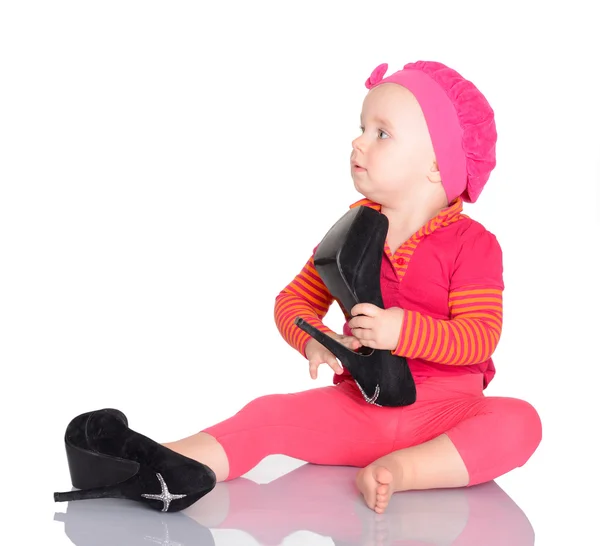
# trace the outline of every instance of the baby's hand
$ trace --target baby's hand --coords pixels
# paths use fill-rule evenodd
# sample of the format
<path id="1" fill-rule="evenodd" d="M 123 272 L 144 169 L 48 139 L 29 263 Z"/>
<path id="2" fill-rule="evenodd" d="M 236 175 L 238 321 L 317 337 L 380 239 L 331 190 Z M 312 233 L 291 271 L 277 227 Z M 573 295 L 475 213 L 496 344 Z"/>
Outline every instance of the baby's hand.
<path id="1" fill-rule="evenodd" d="M 348 323 L 353 335 L 358 339 L 361 345 L 369 348 L 383 350 L 395 350 L 402 327 L 404 319 L 404 310 L 400 308 L 394 307 L 383 309 L 369 303 L 361 303 L 352 308 L 351 313 L 354 317 Z"/>
<path id="2" fill-rule="evenodd" d="M 306 345 L 305 353 L 309 363 L 309 370 L 312 379 L 316 379 L 318 367 L 322 364 L 328 364 L 336 374 L 343 374 L 343 369 L 335 356 L 326 348 L 313 338 L 311 338 Z M 345 346 L 353 350 L 357 350 L 361 345 L 357 338 L 350 336 L 346 336 L 333 333 L 328 333 L 328 335 Z"/>

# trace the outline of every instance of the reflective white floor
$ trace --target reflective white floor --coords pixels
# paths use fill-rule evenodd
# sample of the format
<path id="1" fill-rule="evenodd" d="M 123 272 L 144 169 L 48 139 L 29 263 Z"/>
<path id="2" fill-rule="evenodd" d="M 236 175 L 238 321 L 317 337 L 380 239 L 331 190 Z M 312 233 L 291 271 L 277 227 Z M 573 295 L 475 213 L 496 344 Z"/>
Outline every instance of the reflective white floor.
<path id="1" fill-rule="evenodd" d="M 199 546 L 204 545 L 314 545 L 333 544 L 337 546 L 380 545 L 416 546 L 433 545 L 479 546 L 483 545 L 532 546 L 535 542 L 534 530 L 527 516 L 502 488 L 494 482 L 466 489 L 413 492 L 394 495 L 387 513 L 379 516 L 367 508 L 353 486 L 356 469 L 343 467 L 324 467 L 304 464 L 267 483 L 262 483 L 258 474 L 219 484 L 211 493 L 183 512 L 168 514 L 153 511 L 138 503 L 109 499 L 82 501 L 55 505 L 54 524 L 61 527 L 65 535 L 63 544 L 74 544 L 78 546 L 123 545 Z"/>

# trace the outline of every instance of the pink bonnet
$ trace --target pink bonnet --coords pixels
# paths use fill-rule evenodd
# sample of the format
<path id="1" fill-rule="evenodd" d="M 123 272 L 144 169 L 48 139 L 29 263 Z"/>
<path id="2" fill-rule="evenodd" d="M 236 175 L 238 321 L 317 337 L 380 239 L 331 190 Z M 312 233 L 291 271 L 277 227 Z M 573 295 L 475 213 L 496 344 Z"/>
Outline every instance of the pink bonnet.
<path id="1" fill-rule="evenodd" d="M 493 110 L 483 95 L 472 82 L 465 79 L 454 70 L 438 62 L 420 61 L 405 65 L 403 69 L 392 74 L 386 78 L 387 64 L 381 64 L 372 73 L 365 85 L 369 90 L 383 83 L 396 83 L 408 89 L 416 98 L 420 105 L 427 123 L 443 184 L 449 203 L 459 196 L 465 201 L 472 203 L 476 201 L 496 164 L 496 144 L 497 136 Z"/>

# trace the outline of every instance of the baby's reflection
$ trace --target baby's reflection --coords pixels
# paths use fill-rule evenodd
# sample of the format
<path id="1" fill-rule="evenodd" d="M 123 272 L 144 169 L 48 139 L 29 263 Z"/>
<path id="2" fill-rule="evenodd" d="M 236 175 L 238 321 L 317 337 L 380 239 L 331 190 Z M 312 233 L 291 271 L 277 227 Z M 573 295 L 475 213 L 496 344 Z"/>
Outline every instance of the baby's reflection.
<path id="1" fill-rule="evenodd" d="M 94 546 L 98 544 L 162 544 L 170 546 L 215 545 L 214 537 L 210 530 L 233 530 L 242 531 L 252 536 L 261 545 L 279 545 L 288 536 L 299 531 L 309 531 L 332 539 L 336 546 L 442 546 L 534 546 L 534 532 L 525 514 L 495 482 L 469 488 L 429 491 L 413 491 L 394 494 L 385 515 L 378 515 L 366 507 L 354 484 L 356 469 L 306 464 L 267 484 L 258 484 L 244 477 L 218 484 L 211 493 L 184 511 L 174 514 L 161 514 L 136 503 L 106 499 L 69 503 L 67 513 L 55 517 L 65 521 L 65 531 L 73 543 L 79 546 Z"/>
<path id="2" fill-rule="evenodd" d="M 354 477 L 356 472 L 353 468 L 305 465 L 267 484 L 259 484 L 244 478 L 218 484 L 213 492 L 182 512 L 211 529 L 237 529 L 250 533 L 260 544 L 280 544 L 286 536 L 300 530 L 307 530 L 333 539 L 337 546 L 354 545 L 388 545 L 407 546 L 415 544 L 429 545 L 478 546 L 483 543 L 490 546 L 533 546 L 534 532 L 525 514 L 496 483 L 492 482 L 471 488 L 428 491 L 413 491 L 394 494 L 385 515 L 378 515 L 366 507 L 361 495 L 355 490 Z"/>

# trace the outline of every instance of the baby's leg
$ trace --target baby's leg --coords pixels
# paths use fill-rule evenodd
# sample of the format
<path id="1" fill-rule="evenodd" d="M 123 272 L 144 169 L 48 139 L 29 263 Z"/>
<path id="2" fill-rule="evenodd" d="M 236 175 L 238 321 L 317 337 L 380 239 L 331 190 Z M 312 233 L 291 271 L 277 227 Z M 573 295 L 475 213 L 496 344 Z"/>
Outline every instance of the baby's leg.
<path id="1" fill-rule="evenodd" d="M 163 443 L 164 446 L 176 452 L 198 461 L 210 467 L 215 473 L 218 482 L 224 481 L 229 473 L 229 465 L 228 458 L 221 444 L 212 436 L 203 432 L 199 432 L 193 435 L 173 442 Z"/>
<path id="2" fill-rule="evenodd" d="M 357 388 L 349 381 L 339 385 L 324 387 L 297 393 L 269 395 L 255 399 L 230 418 L 189 437 L 165 445 L 175 451 L 206 464 L 215 471 L 218 481 L 232 480 L 246 473 L 267 456 L 273 454 L 282 454 L 314 464 L 354 466 L 364 466 L 375 458 L 391 451 L 395 437 L 395 419 L 390 418 L 387 425 L 381 426 L 381 411 L 385 409 L 366 404 Z"/>
<path id="3" fill-rule="evenodd" d="M 361 471 L 357 477 L 357 485 L 365 497 L 367 504 L 378 512 L 384 511 L 393 492 L 397 491 L 460 487 L 490 481 L 523 464 L 529 459 L 541 441 L 541 422 L 536 410 L 527 402 L 511 398 L 485 397 L 481 391 L 480 375 L 459 378 L 432 380 L 422 386 L 420 401 L 405 409 L 404 427 L 399 430 L 395 451 L 378 459 Z"/>

